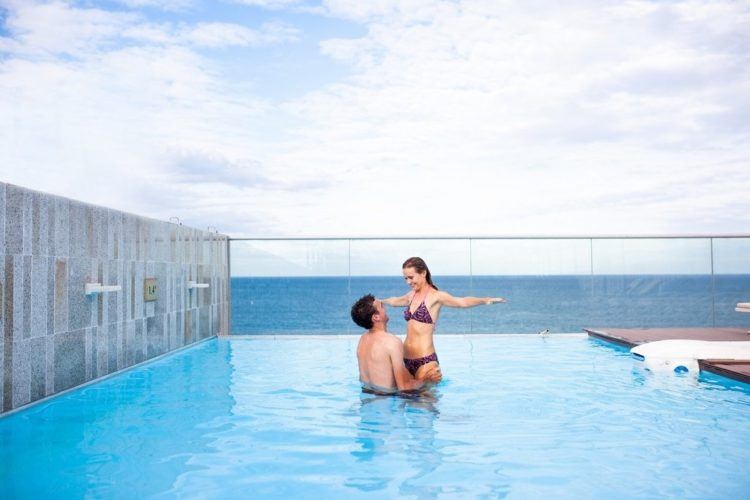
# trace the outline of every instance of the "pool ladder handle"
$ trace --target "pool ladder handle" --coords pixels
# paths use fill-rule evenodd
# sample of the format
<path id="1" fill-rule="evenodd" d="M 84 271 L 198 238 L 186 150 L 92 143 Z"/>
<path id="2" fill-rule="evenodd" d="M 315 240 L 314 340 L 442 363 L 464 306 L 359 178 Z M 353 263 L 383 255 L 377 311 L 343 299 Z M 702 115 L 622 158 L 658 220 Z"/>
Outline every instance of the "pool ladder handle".
<path id="1" fill-rule="evenodd" d="M 103 285 L 100 283 L 85 283 L 85 294 L 88 295 L 120 291 L 121 289 L 121 285 Z"/>
<path id="2" fill-rule="evenodd" d="M 188 281 L 187 285 L 188 289 L 205 288 L 209 288 L 210 285 L 207 283 L 198 283 L 194 281 Z"/>

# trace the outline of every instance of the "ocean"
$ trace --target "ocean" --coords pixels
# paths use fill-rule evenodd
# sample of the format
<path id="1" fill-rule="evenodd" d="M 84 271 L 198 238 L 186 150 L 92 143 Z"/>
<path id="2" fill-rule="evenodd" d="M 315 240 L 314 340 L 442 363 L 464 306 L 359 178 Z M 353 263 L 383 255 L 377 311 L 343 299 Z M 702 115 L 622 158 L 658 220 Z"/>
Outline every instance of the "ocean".
<path id="1" fill-rule="evenodd" d="M 507 299 L 508 303 L 464 309 L 442 308 L 436 334 L 535 333 L 548 329 L 552 332 L 581 332 L 583 328 L 595 327 L 630 328 L 737 326 L 750 328 L 750 315 L 733 311 L 736 303 L 750 301 L 750 275 L 570 275 L 561 276 L 437 276 L 433 278 L 437 286 L 455 296 L 499 296 Z M 232 334 L 360 334 L 362 329 L 352 322 L 349 313 L 352 302 L 368 292 L 379 298 L 404 295 L 408 290 L 401 276 L 344 277 L 235 277 L 231 278 Z M 390 318 L 389 331 L 405 335 L 403 308 L 388 308 Z"/>

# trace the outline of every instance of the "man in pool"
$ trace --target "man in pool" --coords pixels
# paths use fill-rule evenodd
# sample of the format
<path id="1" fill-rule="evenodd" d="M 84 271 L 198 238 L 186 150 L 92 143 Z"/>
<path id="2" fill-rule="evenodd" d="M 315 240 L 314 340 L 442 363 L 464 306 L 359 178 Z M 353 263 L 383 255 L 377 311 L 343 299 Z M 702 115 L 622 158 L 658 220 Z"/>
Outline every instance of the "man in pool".
<path id="1" fill-rule="evenodd" d="M 364 391 L 379 394 L 392 394 L 402 391 L 408 391 L 420 389 L 427 383 L 438 383 L 442 377 L 439 366 L 434 366 L 424 373 L 421 378 L 417 379 L 410 374 L 404 363 L 404 350 L 402 341 L 398 337 L 386 331 L 389 318 L 383 304 L 372 295 L 368 294 L 362 297 L 352 306 L 351 313 L 352 318 L 356 324 L 368 330 L 361 336 L 357 350 L 357 354 L 360 376 Z"/>

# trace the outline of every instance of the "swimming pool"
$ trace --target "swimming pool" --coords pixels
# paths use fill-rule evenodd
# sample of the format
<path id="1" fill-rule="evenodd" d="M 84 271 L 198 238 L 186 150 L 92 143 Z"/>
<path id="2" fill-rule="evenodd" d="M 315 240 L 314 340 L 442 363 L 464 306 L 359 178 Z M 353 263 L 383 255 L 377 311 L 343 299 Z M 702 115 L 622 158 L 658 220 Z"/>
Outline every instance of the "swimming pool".
<path id="1" fill-rule="evenodd" d="M 637 368 L 626 351 L 582 336 L 442 336 L 435 338 L 446 379 L 431 395 L 411 398 L 363 395 L 358 389 L 355 353 L 358 336 L 221 338 L 211 340 L 0 419 L 0 497 L 307 497 L 311 498 L 392 497 L 627 497 L 744 497 L 750 489 L 750 386 L 724 378 L 656 377 Z"/>

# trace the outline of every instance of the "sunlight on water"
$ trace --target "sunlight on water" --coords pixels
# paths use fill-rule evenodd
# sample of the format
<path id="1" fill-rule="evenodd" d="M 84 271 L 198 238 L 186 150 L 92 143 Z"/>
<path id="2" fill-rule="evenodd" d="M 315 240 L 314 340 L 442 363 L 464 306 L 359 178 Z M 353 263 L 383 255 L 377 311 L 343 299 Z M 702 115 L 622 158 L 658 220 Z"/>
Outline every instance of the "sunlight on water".
<path id="1" fill-rule="evenodd" d="M 742 497 L 750 488 L 746 465 L 750 457 L 750 387 L 715 376 L 700 378 L 655 375 L 639 369 L 626 350 L 580 336 L 437 336 L 436 341 L 446 380 L 425 396 L 386 397 L 361 394 L 356 378 L 356 337 L 261 337 L 212 340 L 140 368 L 56 398 L 0 420 L 2 497 L 306 497 L 310 498 L 393 497 L 606 497 Z"/>

